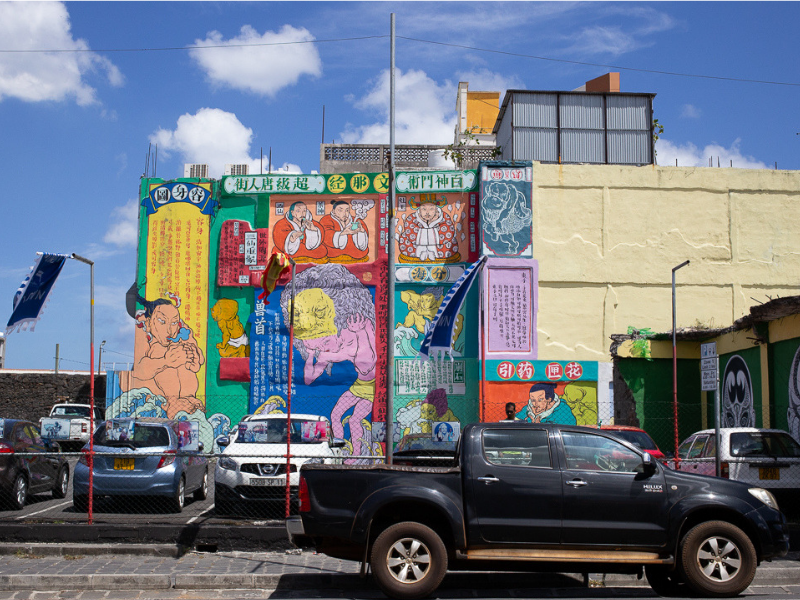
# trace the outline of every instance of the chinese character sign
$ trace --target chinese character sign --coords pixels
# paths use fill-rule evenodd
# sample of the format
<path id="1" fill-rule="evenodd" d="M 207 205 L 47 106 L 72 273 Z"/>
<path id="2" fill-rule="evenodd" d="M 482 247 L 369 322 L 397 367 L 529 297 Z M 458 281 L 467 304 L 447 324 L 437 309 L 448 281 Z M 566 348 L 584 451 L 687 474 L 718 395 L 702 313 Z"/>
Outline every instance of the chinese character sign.
<path id="1" fill-rule="evenodd" d="M 489 258 L 484 271 L 483 286 L 485 328 L 484 349 L 486 357 L 495 359 L 506 358 L 518 360 L 522 358 L 535 359 L 537 355 L 536 320 L 538 284 L 538 266 L 535 260 L 504 259 Z"/>
<path id="2" fill-rule="evenodd" d="M 268 261 L 268 231 L 264 229 L 252 230 L 249 222 L 237 220 L 228 220 L 222 224 L 219 244 L 217 272 L 217 285 L 222 286 L 257 286 Z"/>
<path id="3" fill-rule="evenodd" d="M 481 196 L 480 205 L 482 236 L 482 253 L 489 256 L 532 258 L 532 169 L 530 161 L 522 161 L 522 163 L 481 163 Z"/>

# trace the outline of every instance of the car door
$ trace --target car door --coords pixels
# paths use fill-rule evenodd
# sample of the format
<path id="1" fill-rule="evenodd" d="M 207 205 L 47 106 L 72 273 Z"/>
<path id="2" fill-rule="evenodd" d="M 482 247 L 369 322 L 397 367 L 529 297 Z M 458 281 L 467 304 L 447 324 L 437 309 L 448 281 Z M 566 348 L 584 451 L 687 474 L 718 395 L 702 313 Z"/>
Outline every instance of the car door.
<path id="1" fill-rule="evenodd" d="M 482 451 L 473 454 L 471 471 L 473 478 L 468 484 L 472 491 L 472 499 L 467 502 L 475 512 L 474 521 L 477 525 L 479 542 L 498 544 L 558 544 L 560 536 L 562 495 L 559 469 L 554 457 L 548 429 L 527 426 L 518 428 L 488 428 L 482 431 Z"/>
<path id="2" fill-rule="evenodd" d="M 648 472 L 644 467 L 641 454 L 616 440 L 599 433 L 561 430 L 561 441 L 566 465 L 562 473 L 563 504 L 562 513 L 562 542 L 566 545 L 593 545 L 639 547 L 661 547 L 667 542 L 668 498 L 662 466 L 653 461 L 654 469 Z"/>
<path id="3" fill-rule="evenodd" d="M 27 466 L 30 493 L 36 493 L 49 485 L 48 480 L 48 471 L 46 463 L 43 459 L 44 445 L 37 431 L 35 435 L 31 425 L 27 423 L 19 423 L 16 427 L 16 440 L 15 448 L 16 452 L 26 454 L 22 459 L 22 463 Z"/>

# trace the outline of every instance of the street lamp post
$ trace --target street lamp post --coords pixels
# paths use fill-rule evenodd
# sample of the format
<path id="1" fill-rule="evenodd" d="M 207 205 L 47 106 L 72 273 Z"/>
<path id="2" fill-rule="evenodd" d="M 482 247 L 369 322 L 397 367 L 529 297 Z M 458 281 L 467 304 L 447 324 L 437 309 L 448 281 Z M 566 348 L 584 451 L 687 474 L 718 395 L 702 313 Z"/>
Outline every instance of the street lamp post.
<path id="1" fill-rule="evenodd" d="M 93 435 L 95 426 L 94 417 L 95 410 L 94 395 L 94 284 L 94 262 L 72 252 L 71 258 L 89 265 L 90 269 L 90 420 L 89 443 L 89 453 L 87 458 L 89 474 L 88 519 L 88 524 L 92 524 L 93 517 Z"/>
<path id="2" fill-rule="evenodd" d="M 103 340 L 100 345 L 99 349 L 98 366 L 98 373 L 102 373 L 102 354 L 103 348 L 107 340 Z"/>
<path id="3" fill-rule="evenodd" d="M 675 462 L 676 468 L 679 467 L 678 449 L 679 445 L 678 414 L 677 389 L 677 354 L 676 331 L 676 300 L 675 283 L 676 271 L 681 268 L 688 265 L 691 261 L 687 260 L 672 269 L 672 343 L 673 365 L 673 406 L 674 428 L 674 444 Z"/>

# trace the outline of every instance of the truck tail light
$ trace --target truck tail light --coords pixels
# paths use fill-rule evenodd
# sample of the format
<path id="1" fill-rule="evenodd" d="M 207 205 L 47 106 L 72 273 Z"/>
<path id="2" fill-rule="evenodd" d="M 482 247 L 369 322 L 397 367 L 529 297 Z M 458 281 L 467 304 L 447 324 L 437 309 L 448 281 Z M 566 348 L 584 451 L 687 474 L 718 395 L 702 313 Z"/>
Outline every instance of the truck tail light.
<path id="1" fill-rule="evenodd" d="M 13 447 L 9 445 L 4 443 L 0 443 L 0 454 L 12 454 L 14 453 L 14 449 Z"/>
<path id="2" fill-rule="evenodd" d="M 720 471 L 721 477 L 725 478 L 729 478 L 730 477 L 729 468 L 729 463 L 727 462 L 721 462 L 720 469 Z"/>
<path id="3" fill-rule="evenodd" d="M 82 424 L 81 425 L 81 429 L 82 433 L 87 433 L 88 431 L 88 425 L 84 423 Z"/>
<path id="4" fill-rule="evenodd" d="M 300 506 L 299 507 L 300 512 L 310 512 L 310 501 L 307 483 L 304 477 L 301 475 L 299 483 L 299 489 L 298 493 Z"/>
<path id="5" fill-rule="evenodd" d="M 157 470 L 158 469 L 172 465 L 174 463 L 176 456 L 176 450 L 167 450 L 161 457 L 157 466 Z"/>

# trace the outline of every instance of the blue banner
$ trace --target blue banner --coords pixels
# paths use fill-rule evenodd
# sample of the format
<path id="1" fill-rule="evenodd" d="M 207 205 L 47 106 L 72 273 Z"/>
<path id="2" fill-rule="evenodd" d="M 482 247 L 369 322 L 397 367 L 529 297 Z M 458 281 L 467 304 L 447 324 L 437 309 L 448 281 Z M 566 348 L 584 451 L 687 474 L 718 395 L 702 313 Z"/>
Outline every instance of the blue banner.
<path id="1" fill-rule="evenodd" d="M 39 319 L 57 278 L 61 271 L 68 255 L 44 254 L 40 256 L 32 268 L 30 273 L 22 283 L 15 294 L 13 301 L 13 311 L 8 321 L 6 329 L 7 334 L 13 331 L 28 329 L 33 332 L 36 323 Z"/>
<path id="2" fill-rule="evenodd" d="M 453 332 L 457 316 L 463 304 L 467 294 L 477 275 L 486 257 L 482 257 L 469 267 L 465 271 L 453 285 L 446 295 L 428 329 L 419 351 L 419 357 L 428 360 L 431 350 L 452 352 Z"/>

